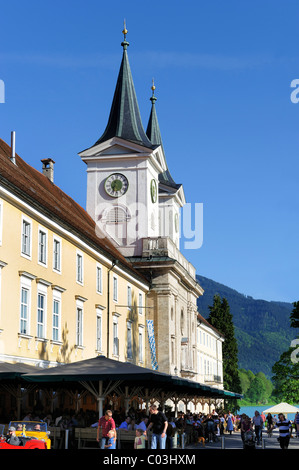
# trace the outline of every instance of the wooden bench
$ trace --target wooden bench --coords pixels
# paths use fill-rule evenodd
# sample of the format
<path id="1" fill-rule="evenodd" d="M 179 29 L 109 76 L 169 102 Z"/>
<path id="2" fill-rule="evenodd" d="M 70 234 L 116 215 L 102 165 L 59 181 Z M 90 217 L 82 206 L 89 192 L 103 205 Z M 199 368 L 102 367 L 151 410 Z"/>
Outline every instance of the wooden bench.
<path id="1" fill-rule="evenodd" d="M 60 427 L 52 426 L 47 428 L 50 432 L 50 436 L 49 436 L 51 440 L 51 448 L 56 449 L 57 449 L 60 442 L 61 436 L 61 432 Z"/>
<path id="2" fill-rule="evenodd" d="M 128 431 L 124 429 L 120 429 L 118 430 L 117 431 L 117 447 L 118 449 L 126 447 L 128 447 L 132 449 L 134 448 L 134 443 L 136 435 L 136 431 L 132 431 L 130 430 Z"/>
<path id="3" fill-rule="evenodd" d="M 99 446 L 96 440 L 97 438 L 97 428 L 75 428 L 75 439 L 77 440 L 78 444 L 78 449 L 84 449 L 99 448 Z M 99 437 L 101 440 L 101 431 L 100 429 Z M 93 443 L 93 446 L 89 445 Z"/>

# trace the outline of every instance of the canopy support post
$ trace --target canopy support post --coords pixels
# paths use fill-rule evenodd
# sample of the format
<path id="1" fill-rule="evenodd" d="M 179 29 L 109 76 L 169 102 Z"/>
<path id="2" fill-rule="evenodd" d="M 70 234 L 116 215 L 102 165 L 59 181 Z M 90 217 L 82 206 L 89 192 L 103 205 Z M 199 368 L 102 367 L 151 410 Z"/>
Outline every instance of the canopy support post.
<path id="1" fill-rule="evenodd" d="M 104 398 L 103 394 L 103 381 L 99 381 L 99 386 L 98 401 L 99 419 L 103 416 L 103 406 L 105 396 Z"/>
<path id="2" fill-rule="evenodd" d="M 125 386 L 125 393 L 124 402 L 126 414 L 128 414 L 129 408 L 129 387 L 127 386 Z"/>

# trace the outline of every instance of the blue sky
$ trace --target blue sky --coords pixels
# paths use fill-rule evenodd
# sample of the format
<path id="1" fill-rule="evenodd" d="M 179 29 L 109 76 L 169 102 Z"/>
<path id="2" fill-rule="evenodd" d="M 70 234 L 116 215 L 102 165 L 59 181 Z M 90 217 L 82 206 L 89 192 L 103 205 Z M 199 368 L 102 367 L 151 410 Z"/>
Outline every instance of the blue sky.
<path id="1" fill-rule="evenodd" d="M 299 299 L 299 194 L 298 187 L 299 165 L 299 105 L 291 102 L 291 81 L 299 77 L 299 54 L 298 43 L 299 3 L 291 0 L 208 0 L 165 0 L 146 2 L 137 1 L 53 0 L 1 1 L 0 62 L 0 78 L 5 84 L 5 103 L 0 104 L 0 137 L 9 143 L 11 130 L 15 130 L 17 153 L 35 168 L 41 169 L 40 159 L 50 157 L 55 160 L 55 183 L 84 207 L 86 196 L 86 168 L 77 154 L 97 141 L 106 126 L 122 54 L 121 42 L 124 17 L 127 23 L 129 47 L 128 53 L 144 128 L 150 113 L 151 80 L 155 78 L 157 102 L 156 106 L 168 165 L 175 180 L 183 184 L 187 201 L 192 204 L 204 203 L 203 246 L 196 250 L 183 250 L 186 257 L 194 264 L 198 273 L 256 298 L 294 302 Z"/>

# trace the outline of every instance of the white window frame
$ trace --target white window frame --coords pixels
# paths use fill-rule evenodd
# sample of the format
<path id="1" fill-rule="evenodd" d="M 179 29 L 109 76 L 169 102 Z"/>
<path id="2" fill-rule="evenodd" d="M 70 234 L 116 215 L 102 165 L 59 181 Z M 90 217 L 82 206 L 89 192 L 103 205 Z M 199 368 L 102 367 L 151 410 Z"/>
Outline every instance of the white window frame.
<path id="1" fill-rule="evenodd" d="M 25 276 L 21 276 L 20 289 L 20 312 L 19 323 L 19 334 L 23 336 L 28 336 L 30 335 L 31 313 L 31 296 L 32 288 L 31 283 L 32 279 L 29 279 L 31 278 Z M 26 302 L 27 310 L 27 315 L 26 319 L 23 318 L 22 313 L 22 306 L 23 304 L 22 299 L 22 295 L 23 289 L 26 290 L 27 294 L 27 304 Z M 22 324 L 23 320 L 26 324 L 26 330 L 22 332 Z"/>
<path id="2" fill-rule="evenodd" d="M 83 306 L 76 305 L 76 346 L 79 347 L 83 347 L 83 319 L 84 315 Z"/>
<path id="3" fill-rule="evenodd" d="M 48 259 L 48 231 L 42 227 L 38 227 L 38 264 L 42 266 L 47 267 Z M 44 235 L 44 244 L 42 244 L 41 237 L 41 235 Z M 42 247 L 44 247 L 44 252 L 43 254 Z"/>
<path id="4" fill-rule="evenodd" d="M 97 263 L 96 268 L 96 291 L 98 294 L 102 294 L 103 292 L 103 269 L 101 264 Z"/>
<path id="5" fill-rule="evenodd" d="M 37 332 L 36 334 L 37 338 L 41 339 L 45 339 L 45 327 L 46 307 L 46 297 L 44 293 L 40 292 L 38 292 L 37 297 Z"/>
<path id="6" fill-rule="evenodd" d="M 138 332 L 138 349 L 139 359 L 139 363 L 144 363 L 144 327 L 143 325 L 139 325 Z"/>
<path id="7" fill-rule="evenodd" d="M 139 315 L 142 315 L 143 313 L 143 293 L 141 292 L 139 292 L 138 301 L 138 311 Z"/>
<path id="8" fill-rule="evenodd" d="M 26 286 L 21 285 L 21 289 L 20 308 L 20 334 L 25 335 L 29 335 L 30 319 L 30 289 Z M 26 301 L 23 301 L 23 293 L 26 293 Z M 25 317 L 24 312 L 24 310 L 26 315 Z"/>
<path id="9" fill-rule="evenodd" d="M 77 251 L 76 254 L 76 282 L 81 285 L 85 284 L 84 283 L 84 260 L 83 253 L 79 251 Z M 81 259 L 81 264 L 79 264 L 79 260 Z"/>
<path id="10" fill-rule="evenodd" d="M 57 273 L 61 274 L 62 270 L 62 242 L 61 238 L 57 237 L 58 236 L 53 236 L 53 271 Z M 56 248 L 55 250 L 56 245 L 57 243 L 59 247 L 58 262 L 58 267 L 56 267 Z"/>
<path id="11" fill-rule="evenodd" d="M 132 306 L 132 287 L 133 286 L 129 285 L 127 287 L 127 304 L 128 308 L 131 308 Z"/>
<path id="12" fill-rule="evenodd" d="M 46 329 L 47 323 L 47 286 L 46 284 L 38 283 L 37 290 L 37 299 L 36 320 L 36 337 L 39 339 L 45 339 L 47 333 Z M 43 298 L 44 306 L 43 304 L 43 309 L 40 308 L 39 303 L 39 299 L 41 295 Z M 39 314 L 41 309 L 43 316 L 43 318 L 41 322 L 39 319 Z"/>
<path id="13" fill-rule="evenodd" d="M 103 339 L 103 308 L 97 307 L 96 310 L 96 351 L 98 352 L 102 352 L 102 348 L 103 344 L 102 345 Z"/>
<path id="14" fill-rule="evenodd" d="M 113 317 L 113 356 L 118 357 L 119 357 L 119 346 L 118 327 L 118 315 L 114 314 Z"/>
<path id="15" fill-rule="evenodd" d="M 55 342 L 61 342 L 61 324 L 62 304 L 62 299 L 61 292 L 54 289 L 53 288 L 52 307 L 52 341 Z M 55 312 L 54 306 L 56 302 L 58 306 L 58 312 Z M 57 331 L 57 338 L 54 337 L 54 329 L 56 333 Z M 53 321 L 57 318 L 57 324 Z"/>
<path id="16" fill-rule="evenodd" d="M 132 326 L 132 322 L 133 321 L 129 320 L 127 322 L 127 358 L 128 360 L 132 360 L 133 358 L 133 337 Z"/>
<path id="17" fill-rule="evenodd" d="M 114 302 L 118 302 L 118 276 L 114 274 L 112 280 L 113 278 L 112 282 L 113 284 L 112 288 L 113 286 L 113 300 Z"/>
<path id="18" fill-rule="evenodd" d="M 32 221 L 28 218 L 23 215 L 22 217 L 21 228 L 21 256 L 26 257 L 24 258 L 32 260 Z M 23 242 L 25 236 L 28 237 L 28 242 L 29 248 L 27 253 L 27 250 L 23 252 L 23 247 L 25 246 Z M 24 225 L 25 223 L 28 228 L 29 226 L 29 235 L 24 233 Z"/>
<path id="19" fill-rule="evenodd" d="M 77 348 L 83 348 L 84 346 L 84 303 L 87 299 L 81 297 L 80 298 L 76 298 L 76 339 L 75 343 Z"/>

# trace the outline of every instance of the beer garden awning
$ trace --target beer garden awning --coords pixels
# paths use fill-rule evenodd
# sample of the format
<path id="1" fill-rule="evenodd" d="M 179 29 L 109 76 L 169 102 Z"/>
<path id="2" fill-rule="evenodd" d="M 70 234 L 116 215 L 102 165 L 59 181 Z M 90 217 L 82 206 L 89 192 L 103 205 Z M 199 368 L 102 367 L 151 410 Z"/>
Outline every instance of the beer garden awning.
<path id="1" fill-rule="evenodd" d="M 165 401 L 169 399 L 175 402 L 183 399 L 188 400 L 196 396 L 202 399 L 222 399 L 243 398 L 241 395 L 187 379 L 146 368 L 127 362 L 122 362 L 100 356 L 89 359 L 42 369 L 34 367 L 21 364 L 2 364 L 2 370 L 0 365 L 0 385 L 2 378 L 9 377 L 13 382 L 16 377 L 20 377 L 24 388 L 35 386 L 46 389 L 59 390 L 63 388 L 77 390 L 81 389 L 88 390 L 99 401 L 99 415 L 103 410 L 103 404 L 106 397 L 114 393 L 124 396 L 128 403 L 130 398 L 137 395 L 146 402 L 154 399 Z"/>

